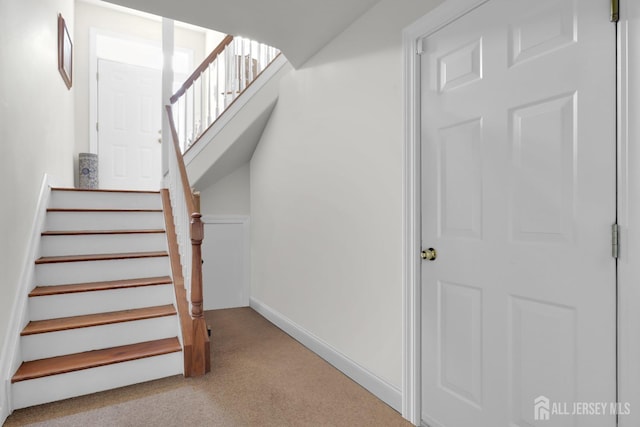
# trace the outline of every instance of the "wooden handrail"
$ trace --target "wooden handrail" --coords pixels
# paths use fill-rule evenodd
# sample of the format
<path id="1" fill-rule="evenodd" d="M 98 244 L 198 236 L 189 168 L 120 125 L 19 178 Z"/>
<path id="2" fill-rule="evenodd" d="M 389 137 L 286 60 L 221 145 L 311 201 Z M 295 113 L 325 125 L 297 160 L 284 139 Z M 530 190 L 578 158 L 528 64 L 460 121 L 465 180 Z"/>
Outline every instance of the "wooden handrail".
<path id="1" fill-rule="evenodd" d="M 233 40 L 234 36 L 228 34 L 222 41 L 203 61 L 195 70 L 185 81 L 180 88 L 170 99 L 171 104 L 174 104 L 198 78 L 200 75 Z"/>
<path id="2" fill-rule="evenodd" d="M 169 123 L 172 136 L 173 145 L 178 161 L 179 171 L 187 204 L 189 215 L 196 213 L 195 205 L 186 169 L 179 144 L 179 139 L 173 118 L 173 111 L 171 105 L 167 105 L 166 110 L 169 117 Z"/>
<path id="3" fill-rule="evenodd" d="M 171 104 L 167 105 L 166 110 L 169 117 L 169 122 L 175 153 L 177 160 L 180 178 L 190 220 L 191 260 L 185 260 L 191 263 L 191 280 L 190 284 L 191 306 L 190 316 L 191 320 L 190 330 L 185 333 L 191 338 L 184 341 L 192 344 L 189 349 L 185 348 L 185 376 L 200 376 L 210 371 L 210 354 L 208 333 L 203 313 L 202 265 L 201 246 L 204 236 L 204 229 L 200 214 L 196 209 L 197 205 L 199 210 L 199 202 L 191 189 L 183 158 L 179 145 L 179 140 L 175 126 Z"/>

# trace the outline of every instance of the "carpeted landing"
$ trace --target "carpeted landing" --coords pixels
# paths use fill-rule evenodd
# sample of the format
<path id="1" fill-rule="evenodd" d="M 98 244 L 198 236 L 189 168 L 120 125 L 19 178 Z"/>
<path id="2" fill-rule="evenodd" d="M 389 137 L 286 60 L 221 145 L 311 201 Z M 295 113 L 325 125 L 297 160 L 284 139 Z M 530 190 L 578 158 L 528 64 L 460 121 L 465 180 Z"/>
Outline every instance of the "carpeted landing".
<path id="1" fill-rule="evenodd" d="M 279 426 L 410 426 L 398 413 L 249 308 L 240 308 L 205 312 L 207 322 L 212 328 L 212 373 L 200 378 L 188 379 L 178 376 L 15 411 L 6 421 L 5 427 L 30 425 L 41 426 Z"/>

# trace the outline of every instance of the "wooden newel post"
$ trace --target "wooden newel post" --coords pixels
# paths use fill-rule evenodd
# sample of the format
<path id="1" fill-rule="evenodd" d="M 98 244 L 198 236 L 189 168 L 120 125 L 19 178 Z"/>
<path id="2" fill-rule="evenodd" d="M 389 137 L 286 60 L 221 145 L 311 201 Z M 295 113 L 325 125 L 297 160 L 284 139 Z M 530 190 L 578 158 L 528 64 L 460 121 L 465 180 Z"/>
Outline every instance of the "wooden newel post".
<path id="1" fill-rule="evenodd" d="M 193 197 L 195 212 L 201 212 L 201 201 L 200 192 L 195 190 L 196 189 L 192 189 L 192 193 Z"/>
<path id="2" fill-rule="evenodd" d="M 201 246 L 204 236 L 204 226 L 201 220 L 202 215 L 197 212 L 191 215 L 192 270 L 191 283 L 191 314 L 192 320 L 193 346 L 191 354 L 191 358 L 192 376 L 200 376 L 210 371 L 210 353 L 208 333 L 203 313 L 203 298 L 202 267 Z"/>
<path id="3" fill-rule="evenodd" d="M 204 236 L 204 228 L 201 219 L 202 215 L 196 212 L 191 215 L 191 232 L 192 254 L 192 265 L 191 292 L 192 318 L 199 318 L 203 317 L 203 302 L 202 279 L 202 267 L 201 246 Z"/>

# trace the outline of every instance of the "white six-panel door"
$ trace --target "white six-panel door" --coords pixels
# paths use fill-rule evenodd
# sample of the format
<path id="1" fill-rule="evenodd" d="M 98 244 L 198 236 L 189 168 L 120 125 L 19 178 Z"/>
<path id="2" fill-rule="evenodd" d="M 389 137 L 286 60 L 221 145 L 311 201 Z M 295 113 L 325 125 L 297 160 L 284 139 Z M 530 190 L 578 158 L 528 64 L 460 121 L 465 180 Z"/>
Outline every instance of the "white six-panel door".
<path id="1" fill-rule="evenodd" d="M 159 70 L 101 59 L 98 62 L 98 127 L 99 179 L 100 188 L 111 189 L 150 190 L 159 190 L 161 182 L 161 145 L 159 141 L 161 126 L 161 74 Z"/>
<path id="2" fill-rule="evenodd" d="M 455 427 L 542 426 L 614 426 L 614 415 L 579 416 L 552 415 L 548 421 L 534 420 L 534 400 L 542 395 L 552 402 L 592 402 L 616 401 L 616 266 L 611 254 L 611 227 L 616 218 L 615 89 L 615 26 L 608 21 L 608 0 L 492 0 L 422 39 L 421 71 L 422 209 L 422 247 L 436 249 L 437 259 L 422 262 L 422 421 L 431 426 Z"/>

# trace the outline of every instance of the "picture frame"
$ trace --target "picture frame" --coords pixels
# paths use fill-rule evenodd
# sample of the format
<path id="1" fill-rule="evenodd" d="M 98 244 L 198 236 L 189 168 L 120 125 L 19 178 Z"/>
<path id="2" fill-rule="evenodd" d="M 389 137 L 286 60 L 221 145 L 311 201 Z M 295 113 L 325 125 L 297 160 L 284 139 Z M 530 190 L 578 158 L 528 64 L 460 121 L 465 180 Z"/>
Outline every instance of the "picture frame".
<path id="1" fill-rule="evenodd" d="M 65 21 L 61 13 L 58 16 L 58 69 L 68 89 L 71 89 L 72 85 L 73 67 L 73 44 Z"/>

